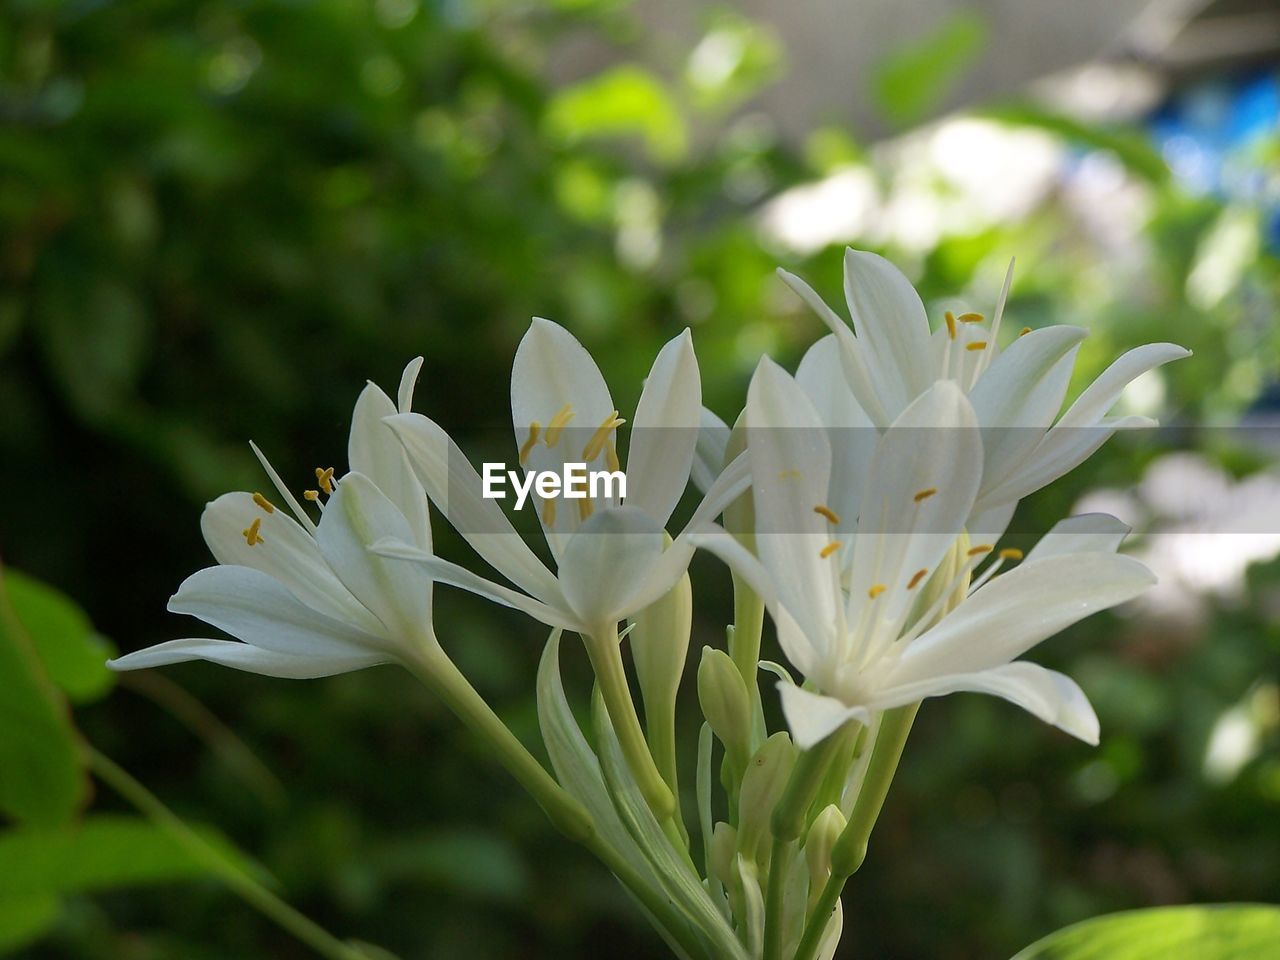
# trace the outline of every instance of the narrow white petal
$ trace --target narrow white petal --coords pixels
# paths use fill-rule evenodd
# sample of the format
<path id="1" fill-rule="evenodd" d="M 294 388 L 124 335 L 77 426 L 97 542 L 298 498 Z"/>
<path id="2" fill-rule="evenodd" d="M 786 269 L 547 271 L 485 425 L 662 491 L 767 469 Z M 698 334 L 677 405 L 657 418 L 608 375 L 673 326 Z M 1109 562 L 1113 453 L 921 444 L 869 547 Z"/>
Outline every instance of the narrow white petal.
<path id="1" fill-rule="evenodd" d="M 1007 530 L 1018 505 L 1017 500 L 1010 500 L 1000 506 L 972 513 L 966 524 L 966 528 L 972 544 L 995 545 Z"/>
<path id="2" fill-rule="evenodd" d="M 703 406 L 701 410 L 698 437 L 691 473 L 695 486 L 705 494 L 718 476 L 725 463 L 726 450 L 730 434 L 729 426 L 713 412 Z"/>
<path id="3" fill-rule="evenodd" d="M 930 355 L 930 330 L 923 303 L 912 285 L 898 269 L 884 258 L 872 253 L 847 249 L 844 260 L 845 292 L 856 336 L 874 355 L 872 374 L 885 401 L 885 412 L 892 418 L 930 385 L 934 373 L 925 361 Z"/>
<path id="4" fill-rule="evenodd" d="M 421 550 L 410 544 L 388 538 L 372 543 L 370 550 L 380 556 L 415 563 L 422 567 L 434 581 L 463 589 L 508 607 L 519 610 L 545 624 L 577 631 L 583 628 L 581 622 L 568 611 L 552 607 L 538 600 L 486 579 L 457 564 Z"/>
<path id="5" fill-rule="evenodd" d="M 276 678 L 295 679 L 311 679 L 344 673 L 387 662 L 389 658 L 384 654 L 373 652 L 342 655 L 310 656 L 293 655 L 265 649 L 241 642 L 199 638 L 189 638 L 164 642 L 109 661 L 107 665 L 115 671 L 137 670 L 196 660 L 204 660 L 221 665 Z"/>
<path id="6" fill-rule="evenodd" d="M 254 442 L 250 440 L 251 449 L 281 497 L 304 528 L 314 534 L 316 525 L 270 463 L 263 452 Z"/>
<path id="7" fill-rule="evenodd" d="M 1057 426 L 1066 428 L 1091 426 L 1101 421 L 1118 399 L 1126 386 L 1143 373 L 1169 362 L 1191 356 L 1191 352 L 1180 346 L 1169 343 L 1155 343 L 1134 348 L 1117 359 L 1084 391 L 1062 418 Z"/>
<path id="8" fill-rule="evenodd" d="M 207 505 L 201 517 L 201 530 L 213 556 L 220 564 L 244 566 L 259 570 L 281 582 L 304 604 L 319 612 L 352 625 L 366 632 L 379 633 L 382 629 L 380 622 L 356 600 L 334 575 L 324 560 L 313 536 L 277 506 L 269 512 L 258 504 L 249 492 L 232 492 L 221 496 Z M 254 544 L 250 546 L 244 532 L 255 520 L 260 521 Z"/>
<path id="9" fill-rule="evenodd" d="M 254 646 L 292 655 L 339 655 L 385 649 L 385 637 L 363 632 L 348 624 L 324 615 L 301 602 L 281 583 L 269 575 L 247 567 L 219 565 L 200 570 L 188 577 L 167 603 L 170 612 L 194 616 Z"/>
<path id="10" fill-rule="evenodd" d="M 652 518 L 636 508 L 624 506 L 599 511 L 586 520 L 567 540 L 560 564 L 559 573 L 563 594 L 569 606 L 590 629 L 607 627 L 636 612 L 653 600 L 646 588 L 663 553 L 665 534 Z"/>
<path id="11" fill-rule="evenodd" d="M 928 697 L 941 696 L 957 692 L 976 692 L 997 696 L 1015 704 L 1042 720 L 1091 745 L 1099 743 L 1099 721 L 1086 695 L 1070 677 L 1026 661 L 1018 661 L 975 673 L 942 676 L 904 687 L 884 691 L 877 703 L 885 708 L 917 702 Z"/>
<path id="12" fill-rule="evenodd" d="M 1075 516 L 1059 521 L 1036 545 L 1026 556 L 1024 564 L 1054 556 L 1091 552 L 1115 553 L 1132 528 L 1120 520 L 1107 514 L 1097 513 Z"/>
<path id="13" fill-rule="evenodd" d="M 403 447 L 385 419 L 397 414 L 397 408 L 381 389 L 370 382 L 363 390 L 354 408 L 348 450 L 350 470 L 367 476 L 400 511 L 408 522 L 416 543 L 425 550 L 431 550 L 431 540 L 426 494 L 409 464 Z"/>
<path id="14" fill-rule="evenodd" d="M 399 385 L 397 397 L 397 404 L 398 412 L 403 413 L 411 412 L 414 391 L 424 361 L 423 357 L 419 356 L 410 361 L 404 369 Z"/>
<path id="15" fill-rule="evenodd" d="M 484 497 L 482 480 L 463 453 L 439 425 L 419 414 L 402 414 L 387 420 L 404 446 L 411 464 L 435 506 L 486 562 L 525 592 L 551 603 L 560 597 L 559 586 L 554 575 L 532 551 L 504 514 L 498 500 Z M 508 497 L 513 496 L 508 483 L 505 488 Z"/>
<path id="16" fill-rule="evenodd" d="M 780 694 L 783 713 L 795 744 L 801 749 L 808 749 L 820 742 L 852 718 L 865 723 L 869 721 L 870 715 L 866 708 L 859 706 L 849 706 L 834 698 L 809 691 L 781 680 L 776 686 Z"/>
<path id="17" fill-rule="evenodd" d="M 748 490 L 751 484 L 750 461 L 746 452 L 740 454 L 723 469 L 708 489 L 685 528 L 686 532 L 695 530 L 718 517 L 727 507 Z"/>
<path id="18" fill-rule="evenodd" d="M 888 685 L 902 685 L 948 674 L 975 672 L 1006 664 L 1054 634 L 1092 614 L 1134 598 L 1156 582 L 1149 568 L 1133 558 L 1106 553 L 1084 553 L 1065 556 L 1053 556 L 1022 565 L 993 579 L 906 648 L 888 680 Z"/>
<path id="19" fill-rule="evenodd" d="M 664 527 L 687 486 L 697 444 L 702 407 L 700 375 L 690 333 L 686 331 L 665 345 L 659 353 L 645 382 L 633 422 L 626 468 L 628 484 L 627 504 L 642 509 Z"/>
<path id="20" fill-rule="evenodd" d="M 393 538 L 412 543 L 414 535 L 404 517 L 390 500 L 364 475 L 350 472 L 342 479 L 330 500 L 318 529 L 317 541 L 329 566 L 352 594 L 379 619 L 395 643 L 434 644 L 431 621 L 431 581 L 422 571 L 411 565 L 376 556 L 367 549 L 369 545 L 381 539 Z"/>

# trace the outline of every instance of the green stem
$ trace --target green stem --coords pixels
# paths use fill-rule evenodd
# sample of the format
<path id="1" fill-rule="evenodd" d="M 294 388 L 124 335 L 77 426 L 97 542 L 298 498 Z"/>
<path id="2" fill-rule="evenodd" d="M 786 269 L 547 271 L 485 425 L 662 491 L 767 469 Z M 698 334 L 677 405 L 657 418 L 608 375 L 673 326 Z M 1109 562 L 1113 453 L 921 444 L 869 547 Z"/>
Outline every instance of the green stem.
<path id="1" fill-rule="evenodd" d="M 595 832 L 594 824 L 588 811 L 556 782 L 498 717 L 451 660 L 439 652 L 428 652 L 405 664 L 473 733 L 486 741 L 496 750 L 500 762 L 539 804 L 555 826 L 570 839 L 586 845 Z"/>
<path id="2" fill-rule="evenodd" d="M 823 889 L 817 904 L 810 915 L 795 954 L 793 960 L 813 960 L 820 945 L 821 940 L 838 902 L 845 883 L 846 879 L 833 873 L 829 878 Z"/>
<path id="3" fill-rule="evenodd" d="M 644 797 L 660 823 L 670 820 L 675 812 L 674 796 L 656 765 L 645 738 L 630 691 L 615 629 L 599 630 L 585 638 L 587 650 L 610 721 L 618 738 L 621 749 Z"/>
<path id="4" fill-rule="evenodd" d="M 368 960 L 367 955 L 339 940 L 292 907 L 212 847 L 130 774 L 92 746 L 86 745 L 89 767 L 101 781 L 107 784 L 167 834 L 190 855 L 216 875 L 240 898 L 322 956 L 334 960 Z"/>

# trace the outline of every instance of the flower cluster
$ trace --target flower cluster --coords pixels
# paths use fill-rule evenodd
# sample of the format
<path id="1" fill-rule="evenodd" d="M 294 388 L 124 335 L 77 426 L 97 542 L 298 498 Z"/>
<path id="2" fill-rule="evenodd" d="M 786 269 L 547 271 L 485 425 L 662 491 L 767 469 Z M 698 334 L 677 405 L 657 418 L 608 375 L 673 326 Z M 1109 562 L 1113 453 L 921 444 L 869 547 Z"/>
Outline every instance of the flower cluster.
<path id="1" fill-rule="evenodd" d="M 848 324 L 796 276 L 781 275 L 832 330 L 808 351 L 794 375 L 762 358 L 733 428 L 702 407 L 698 362 L 687 330 L 661 348 L 632 417 L 622 418 L 594 361 L 570 332 L 536 319 L 516 352 L 511 381 L 514 457 L 525 474 L 595 469 L 625 475 L 625 489 L 586 490 L 569 499 L 528 484 L 546 548 L 527 541 L 442 426 L 410 408 L 421 358 L 406 369 L 396 402 L 371 384 L 354 407 L 346 475 L 318 468 L 308 511 L 262 458 L 282 506 L 258 492 L 230 493 L 208 505 L 201 526 L 217 564 L 187 578 L 169 604 L 239 639 L 176 639 L 113 661 L 119 670 L 200 659 L 279 677 L 319 677 L 390 661 L 408 667 L 483 737 L 563 832 L 592 849 L 635 897 L 676 955 L 688 958 L 831 958 L 841 933 L 840 890 L 858 865 L 921 700 L 963 690 L 995 695 L 1092 744 L 1100 725 L 1084 693 L 1071 678 L 1018 658 L 1060 629 L 1139 594 L 1155 579 L 1141 563 L 1116 552 L 1128 529 L 1112 516 L 1090 515 L 1064 519 L 1025 555 L 1000 543 L 1018 501 L 1078 465 L 1117 430 L 1149 425 L 1145 418 L 1107 416 L 1133 377 L 1187 353 L 1170 343 L 1143 346 L 1121 357 L 1061 412 L 1083 329 L 1060 326 L 1001 335 L 1007 282 L 989 324 L 980 314 L 945 315 L 932 331 L 923 303 L 904 276 L 879 256 L 850 250 L 844 258 Z M 462 588 L 524 613 L 552 629 L 537 678 L 539 716 L 550 772 L 507 730 L 453 664 L 436 637 L 431 600 L 434 583 Z M 681 794 L 675 713 L 690 640 L 692 593 L 687 567 L 697 548 L 719 556 L 734 574 L 735 616 L 725 647 L 703 649 L 696 679 L 703 724 L 691 799 Z M 564 630 L 579 635 L 595 674 L 589 737 L 578 725 L 560 676 L 560 642 Z M 429 508 L 449 522 L 493 571 L 484 575 L 434 553 Z M 787 664 L 760 659 L 766 610 Z M 692 479 L 701 496 L 687 523 L 667 531 Z M 786 730 L 769 733 L 775 685 Z M 619 454 L 619 429 L 630 419 L 626 457 Z M 632 696 L 628 660 L 641 696 Z"/>

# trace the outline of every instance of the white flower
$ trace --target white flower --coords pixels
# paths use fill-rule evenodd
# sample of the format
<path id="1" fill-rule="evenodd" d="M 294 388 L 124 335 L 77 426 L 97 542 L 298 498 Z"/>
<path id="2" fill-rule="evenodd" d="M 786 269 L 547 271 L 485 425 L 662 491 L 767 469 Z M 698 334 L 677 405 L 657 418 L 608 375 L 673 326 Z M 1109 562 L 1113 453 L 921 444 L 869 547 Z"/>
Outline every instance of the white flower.
<path id="1" fill-rule="evenodd" d="M 202 533 L 217 563 L 188 577 L 169 602 L 169 611 L 195 616 L 243 641 L 200 638 L 177 639 L 135 652 L 109 662 L 113 670 L 131 670 L 199 659 L 276 677 L 308 678 L 325 676 L 406 658 L 436 646 L 431 617 L 431 579 L 417 568 L 376 556 L 367 547 L 376 540 L 391 537 L 414 543 L 423 551 L 431 548 L 427 501 L 397 440 L 383 421 L 398 408 L 379 388 L 369 383 L 355 405 L 349 443 L 350 472 L 337 481 L 330 470 L 316 470 L 320 489 L 306 493 L 324 511 L 317 526 L 255 447 L 253 447 L 294 517 L 259 493 L 231 492 L 208 504 L 201 519 Z M 408 411 L 420 357 L 408 365 L 401 381 L 399 410 Z M 321 493 L 332 493 L 327 504 L 321 504 Z"/>
<path id="2" fill-rule="evenodd" d="M 903 273 L 879 255 L 847 249 L 844 261 L 844 288 L 853 327 L 838 317 L 804 281 L 781 269 L 778 274 L 825 322 L 836 338 L 842 369 L 862 421 L 883 431 L 916 399 L 941 380 L 955 381 L 968 396 L 984 434 L 985 467 L 973 510 L 983 531 L 1002 532 L 1018 500 L 1053 481 L 1084 461 L 1118 430 L 1154 426 L 1150 417 L 1107 417 L 1125 387 L 1140 374 L 1191 353 L 1170 343 L 1147 344 L 1125 353 L 1096 379 L 1064 414 L 1059 416 L 1080 342 L 1088 335 L 1083 328 L 1062 325 L 1023 331 L 1002 351 L 998 345 L 1001 321 L 1012 278 L 1012 264 L 988 329 L 980 314 L 948 315 L 932 334 L 922 301 Z"/>
<path id="3" fill-rule="evenodd" d="M 761 594 L 774 619 L 783 651 L 813 689 L 781 683 L 783 708 L 795 740 L 802 748 L 816 743 L 851 717 L 869 722 L 873 713 L 955 691 L 972 690 L 1001 696 L 1090 743 L 1097 741 L 1097 720 L 1083 693 L 1070 678 L 1016 658 L 1051 635 L 1090 614 L 1132 598 L 1155 581 L 1141 562 L 1114 553 L 1127 528 L 1111 517 L 1078 517 L 1058 525 L 1016 569 L 992 579 L 1006 558 L 997 556 L 961 603 L 945 614 L 946 599 L 965 587 L 972 569 L 993 552 L 988 542 L 966 549 L 962 538 L 983 478 L 983 447 L 973 406 L 954 382 L 940 380 L 905 407 L 877 442 L 855 524 L 831 508 L 838 477 L 825 424 L 799 384 L 768 359 L 753 377 L 746 408 L 747 446 L 753 480 L 758 558 L 722 530 L 694 537 L 722 557 Z M 945 564 L 958 548 L 964 553 L 952 571 Z M 936 600 L 923 609 L 925 589 Z M 848 550 L 848 564 L 836 562 Z"/>
<path id="4" fill-rule="evenodd" d="M 547 624 L 589 634 L 607 630 L 667 592 L 682 575 L 694 548 L 683 534 L 666 546 L 665 526 L 689 481 L 701 414 L 701 387 L 690 335 L 687 330 L 663 346 L 653 364 L 636 409 L 626 465 L 626 498 L 597 496 L 576 500 L 535 498 L 542 529 L 557 566 L 554 574 L 522 539 L 495 499 L 483 498 L 481 478 L 443 429 L 425 416 L 404 413 L 389 419 L 430 499 L 488 563 L 519 589 L 513 590 L 404 542 L 385 541 L 375 547 L 384 556 L 416 561 L 438 581 L 461 587 L 522 611 Z M 587 463 L 587 470 L 622 467 L 613 438 L 622 423 L 602 375 L 586 349 L 564 327 L 536 318 L 517 350 L 512 372 L 511 397 L 516 447 L 524 470 L 561 472 L 565 463 Z M 749 483 L 745 458 L 720 474 L 686 530 L 713 518 Z"/>

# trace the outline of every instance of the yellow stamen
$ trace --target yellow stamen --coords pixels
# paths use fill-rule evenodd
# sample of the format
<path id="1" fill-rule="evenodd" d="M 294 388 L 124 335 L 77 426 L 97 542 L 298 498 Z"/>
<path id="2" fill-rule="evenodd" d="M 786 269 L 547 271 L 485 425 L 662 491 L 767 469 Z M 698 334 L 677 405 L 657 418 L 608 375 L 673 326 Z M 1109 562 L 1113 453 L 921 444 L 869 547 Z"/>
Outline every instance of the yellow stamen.
<path id="1" fill-rule="evenodd" d="M 913 498 L 914 502 L 919 503 L 933 496 L 938 492 L 936 487 L 931 487 L 918 491 Z"/>
<path id="2" fill-rule="evenodd" d="M 913 575 L 908 583 L 907 588 L 909 590 L 914 589 L 927 574 L 929 570 L 925 569 L 920 569 Z"/>
<path id="3" fill-rule="evenodd" d="M 1032 328 L 1028 326 L 1027 327 L 1023 327 L 1019 333 L 1018 337 L 1024 336 L 1032 332 Z"/>
<path id="4" fill-rule="evenodd" d="M 556 501 L 553 499 L 548 499 L 544 501 L 542 516 L 542 520 L 544 525 L 549 527 L 554 526 L 556 518 Z"/>
<path id="5" fill-rule="evenodd" d="M 817 505 L 813 507 L 813 512 L 827 519 L 831 524 L 836 525 L 840 524 L 841 520 L 838 514 L 828 507 L 824 505 Z"/>
<path id="6" fill-rule="evenodd" d="M 259 492 L 255 492 L 252 497 L 255 504 L 269 514 L 274 513 L 275 507 Z"/>
<path id="7" fill-rule="evenodd" d="M 965 345 L 965 349 L 969 351 L 980 351 L 985 349 L 987 345 L 987 341 L 973 341 Z"/>
<path id="8" fill-rule="evenodd" d="M 618 411 L 614 410 L 598 427 L 584 448 L 582 458 L 586 463 L 595 460 L 600 454 L 609 438 L 612 431 L 627 421 L 618 417 Z"/>
<path id="9" fill-rule="evenodd" d="M 957 334 L 956 319 L 954 314 L 950 311 L 946 311 L 944 317 L 950 340 L 956 339 Z"/>
<path id="10" fill-rule="evenodd" d="M 1006 548 L 999 551 L 998 558 L 1004 560 L 1021 560 L 1024 556 L 1023 551 L 1015 548 Z"/>
<path id="11" fill-rule="evenodd" d="M 823 547 L 819 552 L 819 556 L 824 559 L 828 558 L 840 548 L 840 541 L 832 541 Z"/>
<path id="12" fill-rule="evenodd" d="M 957 318 L 960 322 L 967 323 L 980 323 L 985 319 L 982 314 L 970 312 L 961 315 Z"/>
<path id="13" fill-rule="evenodd" d="M 792 468 L 780 472 L 778 476 L 780 480 L 795 479 L 801 479 L 802 475 L 799 469 Z"/>
<path id="14" fill-rule="evenodd" d="M 618 472 L 621 468 L 615 445 L 611 438 L 606 447 L 606 462 L 609 470 L 613 472 Z"/>
<path id="15" fill-rule="evenodd" d="M 541 424 L 537 421 L 532 421 L 529 426 L 529 434 L 519 450 L 519 463 L 522 465 L 527 465 L 529 455 L 536 443 L 541 432 Z"/>
<path id="16" fill-rule="evenodd" d="M 590 498 L 584 498 L 577 501 L 580 521 L 585 522 L 592 514 L 594 509 L 593 504 Z"/>
<path id="17" fill-rule="evenodd" d="M 318 490 L 305 490 L 303 494 L 305 500 L 312 502 L 319 502 L 320 494 Z"/>
<path id="18" fill-rule="evenodd" d="M 887 590 L 887 586 L 883 584 L 874 584 L 869 588 L 868 593 L 869 598 L 873 600 L 883 593 Z"/>
<path id="19" fill-rule="evenodd" d="M 972 557 L 989 553 L 994 549 L 992 545 L 980 545 L 972 548 L 967 551 L 967 556 Z"/>
<path id="20" fill-rule="evenodd" d="M 334 468 L 322 468 L 316 467 L 315 474 L 320 489 L 327 495 L 333 494 L 333 482 Z"/>
<path id="21" fill-rule="evenodd" d="M 259 534 L 261 526 L 261 518 L 255 518 L 252 522 L 249 527 L 242 531 L 247 543 L 251 547 L 259 543 L 265 542 Z"/>
<path id="22" fill-rule="evenodd" d="M 574 416 L 574 412 L 570 404 L 565 404 L 552 418 L 548 424 L 545 435 L 545 443 L 547 447 L 554 447 L 557 443 L 561 433 L 565 427 Z"/>

